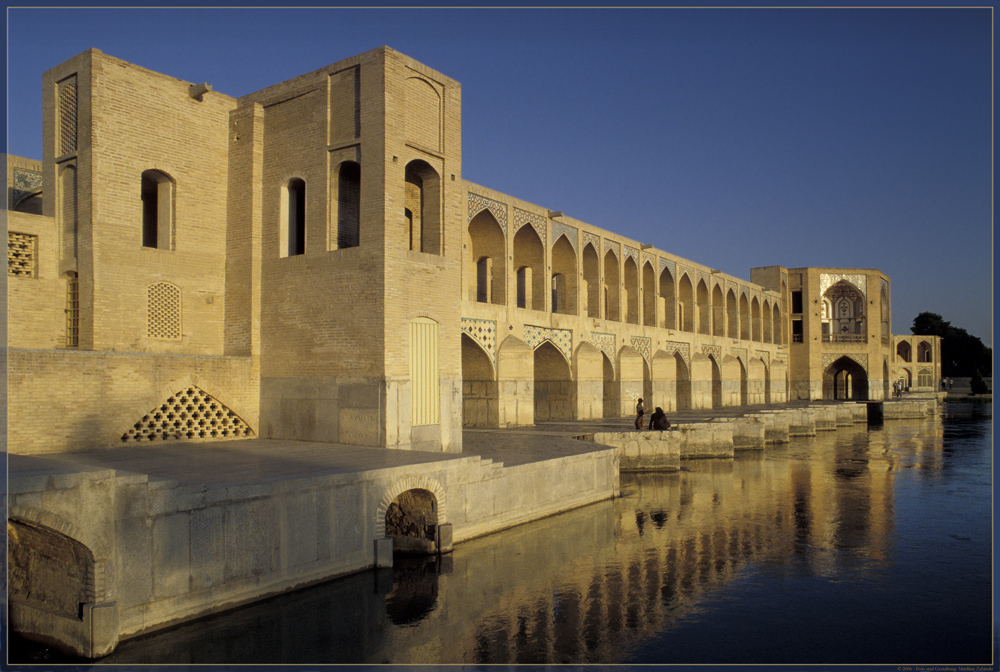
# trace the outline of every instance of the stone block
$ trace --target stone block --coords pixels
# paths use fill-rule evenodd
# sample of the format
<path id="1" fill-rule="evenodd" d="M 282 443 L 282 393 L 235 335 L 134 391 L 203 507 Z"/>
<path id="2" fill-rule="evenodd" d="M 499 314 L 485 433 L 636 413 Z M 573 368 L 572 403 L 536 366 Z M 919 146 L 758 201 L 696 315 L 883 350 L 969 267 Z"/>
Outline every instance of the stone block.
<path id="1" fill-rule="evenodd" d="M 149 560 L 153 571 L 153 592 L 155 598 L 160 599 L 177 595 L 190 589 L 190 579 L 191 575 L 190 556 L 191 537 L 190 530 L 190 513 L 181 513 L 172 515 L 160 516 L 153 521 L 153 553 Z"/>
<path id="2" fill-rule="evenodd" d="M 225 538 L 224 509 L 220 505 L 190 512 L 190 560 L 191 590 L 208 589 L 223 582 L 225 577 Z"/>
<path id="3" fill-rule="evenodd" d="M 374 540 L 374 564 L 376 568 L 391 568 L 393 565 L 393 539 L 390 537 L 384 537 Z M 390 586 L 391 584 L 391 574 L 390 576 Z"/>

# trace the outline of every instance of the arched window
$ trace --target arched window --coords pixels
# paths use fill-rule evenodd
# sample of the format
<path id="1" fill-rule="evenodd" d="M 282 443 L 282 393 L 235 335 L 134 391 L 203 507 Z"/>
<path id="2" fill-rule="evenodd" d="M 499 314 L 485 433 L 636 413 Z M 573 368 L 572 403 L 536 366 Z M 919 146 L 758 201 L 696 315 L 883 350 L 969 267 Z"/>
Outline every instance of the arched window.
<path id="1" fill-rule="evenodd" d="M 174 181 L 165 173 L 158 170 L 146 170 L 141 175 L 142 227 L 142 246 L 147 247 L 168 250 L 173 248 Z"/>
<path id="2" fill-rule="evenodd" d="M 933 387 L 933 382 L 931 374 L 931 370 L 926 368 L 918 370 L 918 387 Z"/>
<path id="3" fill-rule="evenodd" d="M 440 178 L 436 171 L 425 161 L 416 160 L 407 164 L 405 171 L 405 198 L 404 209 L 409 238 L 409 250 L 432 254 L 443 254 L 440 206 L 441 191 Z"/>
<path id="4" fill-rule="evenodd" d="M 865 300 L 860 291 L 847 281 L 840 281 L 827 290 L 823 297 L 824 302 L 823 333 L 823 340 L 829 342 L 867 342 L 865 319 Z"/>
<path id="5" fill-rule="evenodd" d="M 567 312 L 566 283 L 566 278 L 562 273 L 557 273 L 552 276 L 551 289 L 551 309 L 553 313 Z"/>
<path id="6" fill-rule="evenodd" d="M 345 249 L 359 246 L 360 228 L 360 210 L 361 168 L 359 164 L 353 161 L 345 161 L 337 167 L 334 186 L 335 191 L 331 194 L 333 207 L 331 214 L 334 230 L 331 237 L 335 240 L 335 249 Z"/>
<path id="7" fill-rule="evenodd" d="M 284 186 L 281 193 L 281 211 L 279 249 L 279 256 L 284 257 L 302 255 L 305 251 L 306 184 L 301 178 L 292 178 Z"/>

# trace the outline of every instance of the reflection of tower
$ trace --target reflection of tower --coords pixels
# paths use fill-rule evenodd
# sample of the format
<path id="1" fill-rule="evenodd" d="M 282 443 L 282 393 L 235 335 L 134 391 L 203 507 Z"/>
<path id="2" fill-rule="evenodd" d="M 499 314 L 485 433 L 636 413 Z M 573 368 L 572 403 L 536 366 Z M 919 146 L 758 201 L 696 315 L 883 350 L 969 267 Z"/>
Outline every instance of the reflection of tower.
<path id="1" fill-rule="evenodd" d="M 384 46 L 245 97 L 234 115 L 234 134 L 253 146 L 234 150 L 250 180 L 262 178 L 261 309 L 261 432 L 263 436 L 426 450 L 461 451 L 461 376 L 459 300 L 462 205 L 460 135 L 460 89 L 458 83 Z"/>

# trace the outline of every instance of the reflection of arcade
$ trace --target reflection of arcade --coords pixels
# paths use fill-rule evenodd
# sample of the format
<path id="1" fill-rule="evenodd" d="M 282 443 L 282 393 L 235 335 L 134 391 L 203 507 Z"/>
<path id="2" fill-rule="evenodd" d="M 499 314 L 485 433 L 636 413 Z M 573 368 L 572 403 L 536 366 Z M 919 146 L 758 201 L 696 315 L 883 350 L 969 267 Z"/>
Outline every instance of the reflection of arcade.
<path id="1" fill-rule="evenodd" d="M 397 625 L 409 625 L 419 622 L 429 615 L 437 607 L 438 587 L 438 574 L 450 567 L 451 558 L 447 556 L 438 556 L 434 558 L 418 557 L 399 557 L 394 560 L 392 590 L 386 597 L 386 612 L 390 620 Z"/>

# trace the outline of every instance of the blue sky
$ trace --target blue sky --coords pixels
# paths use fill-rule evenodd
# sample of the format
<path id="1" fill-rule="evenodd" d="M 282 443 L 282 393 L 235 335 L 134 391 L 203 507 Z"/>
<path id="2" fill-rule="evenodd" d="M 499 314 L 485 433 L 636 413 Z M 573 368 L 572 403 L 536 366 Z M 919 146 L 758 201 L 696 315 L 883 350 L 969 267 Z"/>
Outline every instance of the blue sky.
<path id="1" fill-rule="evenodd" d="M 990 9 L 127 9 L 8 9 L 8 152 L 41 159 L 41 75 L 44 70 L 90 47 L 159 72 L 193 82 L 209 81 L 219 92 L 237 97 L 381 45 L 393 47 L 462 83 L 464 178 L 749 280 L 750 267 L 771 265 L 879 268 L 892 278 L 894 333 L 904 334 L 919 311 L 933 311 L 992 345 L 992 13 Z"/>

